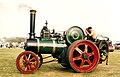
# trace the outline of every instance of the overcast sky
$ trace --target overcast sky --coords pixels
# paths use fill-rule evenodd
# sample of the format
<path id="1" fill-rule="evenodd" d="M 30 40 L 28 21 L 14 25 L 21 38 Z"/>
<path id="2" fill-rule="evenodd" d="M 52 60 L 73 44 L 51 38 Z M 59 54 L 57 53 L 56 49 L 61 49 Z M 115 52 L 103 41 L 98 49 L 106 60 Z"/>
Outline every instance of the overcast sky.
<path id="1" fill-rule="evenodd" d="M 36 29 L 35 31 L 37 36 L 39 36 L 40 31 L 46 20 L 48 21 L 48 29 L 49 27 L 52 31 L 53 27 L 54 27 L 56 31 L 65 31 L 72 26 L 80 26 L 84 31 L 86 27 L 91 26 L 93 27 L 97 34 L 101 34 L 105 36 L 107 36 L 112 40 L 120 40 L 120 29 L 118 28 L 120 25 L 120 0 L 0 0 L 0 37 L 14 37 L 18 36 L 23 37 L 27 37 L 29 32 L 30 15 L 29 11 L 30 9 L 34 9 L 37 10 L 36 17 Z"/>

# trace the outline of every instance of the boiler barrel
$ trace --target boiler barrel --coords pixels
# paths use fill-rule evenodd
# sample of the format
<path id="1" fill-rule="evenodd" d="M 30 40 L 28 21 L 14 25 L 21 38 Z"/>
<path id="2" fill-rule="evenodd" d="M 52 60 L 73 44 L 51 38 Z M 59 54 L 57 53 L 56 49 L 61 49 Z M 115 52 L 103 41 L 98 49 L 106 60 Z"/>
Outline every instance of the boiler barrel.
<path id="1" fill-rule="evenodd" d="M 28 39 L 26 45 L 26 49 L 25 47 L 26 51 L 32 51 L 38 54 L 40 53 L 43 54 L 53 54 L 57 53 L 58 54 L 62 52 L 66 46 L 66 44 L 63 44 L 63 41 L 62 43 L 54 40 L 47 40 L 33 39 Z"/>

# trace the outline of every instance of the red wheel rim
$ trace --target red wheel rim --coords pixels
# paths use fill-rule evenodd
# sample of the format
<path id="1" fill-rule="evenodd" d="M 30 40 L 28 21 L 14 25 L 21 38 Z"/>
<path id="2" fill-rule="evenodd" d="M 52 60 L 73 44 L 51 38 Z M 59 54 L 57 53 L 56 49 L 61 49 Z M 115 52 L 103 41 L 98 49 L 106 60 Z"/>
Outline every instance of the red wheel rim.
<path id="1" fill-rule="evenodd" d="M 77 41 L 72 44 L 69 48 L 68 50 L 69 54 L 68 52 L 69 56 L 69 62 L 72 68 L 77 72 L 90 72 L 94 69 L 96 69 L 94 68 L 98 65 L 99 59 L 99 51 L 96 45 L 90 41 L 86 40 L 81 40 L 83 41 Z"/>
<path id="2" fill-rule="evenodd" d="M 37 55 L 32 52 L 26 51 L 27 52 L 23 52 L 17 57 L 16 62 L 17 67 L 20 72 L 27 74 L 33 73 L 38 67 L 39 65 L 38 57 L 36 56 Z"/>

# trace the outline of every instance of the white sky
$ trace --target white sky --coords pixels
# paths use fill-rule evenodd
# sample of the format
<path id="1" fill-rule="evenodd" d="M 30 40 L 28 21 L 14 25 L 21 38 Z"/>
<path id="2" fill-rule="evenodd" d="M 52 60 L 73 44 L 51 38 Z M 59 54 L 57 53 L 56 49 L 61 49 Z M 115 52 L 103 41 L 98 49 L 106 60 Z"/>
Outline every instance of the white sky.
<path id="1" fill-rule="evenodd" d="M 91 26 L 92 26 L 95 31 L 100 34 L 107 36 L 112 40 L 120 40 L 120 29 L 118 28 L 120 24 L 120 0 L 0 0 L 0 37 L 14 37 L 18 36 L 23 37 L 27 37 L 29 32 L 29 28 L 30 18 L 29 20 L 30 15 L 29 11 L 30 9 L 34 9 L 37 10 L 36 17 L 36 29 L 35 31 L 37 36 L 39 36 L 39 34 L 46 20 L 48 20 L 48 28 L 53 29 L 53 27 L 58 31 L 65 31 L 72 26 L 76 26 L 76 25 L 80 26 L 84 31 L 86 27 Z"/>

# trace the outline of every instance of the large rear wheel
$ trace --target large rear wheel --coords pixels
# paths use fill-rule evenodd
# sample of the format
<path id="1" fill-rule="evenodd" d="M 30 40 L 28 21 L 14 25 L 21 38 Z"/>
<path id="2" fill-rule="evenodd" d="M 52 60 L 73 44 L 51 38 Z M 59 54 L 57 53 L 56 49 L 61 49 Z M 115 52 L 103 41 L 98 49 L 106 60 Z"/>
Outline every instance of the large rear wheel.
<path id="1" fill-rule="evenodd" d="M 68 49 L 67 53 L 68 57 L 67 55 L 67 61 L 70 65 L 74 71 L 79 72 L 90 72 L 95 69 L 98 64 L 99 60 L 99 51 L 96 45 L 92 42 L 88 40 L 80 40 L 76 41 L 70 45 L 70 47 Z"/>

